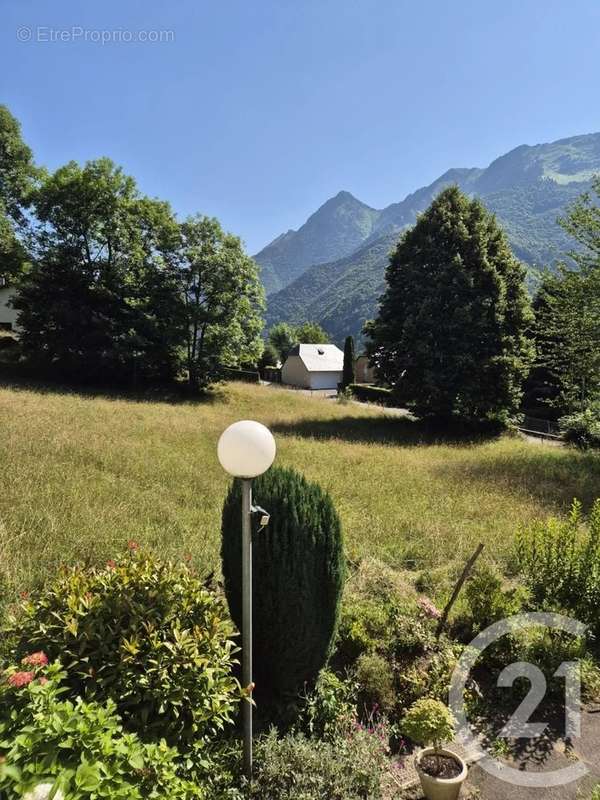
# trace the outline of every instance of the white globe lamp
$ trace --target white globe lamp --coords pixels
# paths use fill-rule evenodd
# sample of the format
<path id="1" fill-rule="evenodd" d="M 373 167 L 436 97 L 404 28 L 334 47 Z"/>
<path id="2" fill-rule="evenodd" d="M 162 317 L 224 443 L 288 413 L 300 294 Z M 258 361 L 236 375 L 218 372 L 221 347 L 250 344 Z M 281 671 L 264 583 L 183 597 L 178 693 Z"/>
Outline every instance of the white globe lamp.
<path id="1" fill-rule="evenodd" d="M 276 444 L 273 436 L 267 427 L 258 422 L 250 420 L 243 420 L 232 424 L 224 431 L 219 440 L 217 450 L 219 460 L 224 470 L 235 477 L 244 478 L 253 478 L 259 476 L 269 469 L 273 462 L 276 454 Z"/>

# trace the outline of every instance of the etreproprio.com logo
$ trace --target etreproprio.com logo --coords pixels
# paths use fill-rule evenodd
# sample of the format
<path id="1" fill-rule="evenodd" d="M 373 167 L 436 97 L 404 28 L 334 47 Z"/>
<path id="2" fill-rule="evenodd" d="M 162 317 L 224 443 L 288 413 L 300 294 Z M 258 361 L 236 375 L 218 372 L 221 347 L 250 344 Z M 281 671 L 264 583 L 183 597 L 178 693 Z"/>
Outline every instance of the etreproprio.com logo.
<path id="1" fill-rule="evenodd" d="M 589 771 L 584 763 L 578 762 L 557 770 L 546 772 L 529 772 L 513 768 L 498 759 L 491 756 L 481 748 L 467 718 L 464 697 L 471 673 L 477 661 L 485 650 L 504 636 L 518 629 L 541 626 L 570 634 L 575 637 L 582 637 L 588 627 L 574 619 L 553 613 L 524 613 L 495 623 L 479 634 L 465 649 L 452 676 L 449 699 L 449 704 L 458 724 L 458 739 L 466 747 L 480 757 L 479 765 L 490 774 L 510 784 L 526 787 L 549 788 L 568 784 L 583 777 Z M 530 684 L 528 694 L 501 731 L 502 736 L 518 738 L 535 739 L 542 736 L 547 726 L 543 722 L 531 723 L 530 718 L 545 696 L 547 686 L 545 676 L 537 666 L 524 662 L 516 662 L 504 668 L 498 679 L 498 687 L 510 687 L 519 678 L 526 678 Z M 566 737 L 577 740 L 581 734 L 581 698 L 579 666 L 578 662 L 563 662 L 554 675 L 565 679 L 565 717 Z"/>

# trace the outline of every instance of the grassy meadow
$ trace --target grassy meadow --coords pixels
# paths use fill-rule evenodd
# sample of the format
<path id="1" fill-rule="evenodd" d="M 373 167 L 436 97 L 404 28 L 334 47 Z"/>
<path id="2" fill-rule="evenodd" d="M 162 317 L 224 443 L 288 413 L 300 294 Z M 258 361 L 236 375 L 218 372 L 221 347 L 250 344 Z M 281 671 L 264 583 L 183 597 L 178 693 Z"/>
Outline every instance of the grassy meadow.
<path id="1" fill-rule="evenodd" d="M 280 389 L 229 383 L 204 402 L 154 402 L 2 385 L 0 389 L 0 451 L 2 482 L 0 494 L 0 575 L 8 596 L 33 586 L 63 563 L 107 560 L 123 549 L 130 538 L 175 557 L 190 553 L 200 570 L 219 569 L 220 510 L 228 481 L 216 458 L 216 443 L 222 430 L 236 419 L 255 418 L 272 428 L 278 443 L 278 463 L 294 466 L 330 491 L 343 522 L 349 555 L 374 555 L 397 567 L 444 569 L 460 563 L 479 541 L 486 543 L 488 556 L 503 563 L 509 556 L 516 526 L 539 517 L 566 512 L 574 496 L 582 500 L 586 509 L 600 492 L 600 457 L 512 437 L 459 443 L 434 439 L 409 420 L 387 416 L 385 410 L 332 402 Z"/>

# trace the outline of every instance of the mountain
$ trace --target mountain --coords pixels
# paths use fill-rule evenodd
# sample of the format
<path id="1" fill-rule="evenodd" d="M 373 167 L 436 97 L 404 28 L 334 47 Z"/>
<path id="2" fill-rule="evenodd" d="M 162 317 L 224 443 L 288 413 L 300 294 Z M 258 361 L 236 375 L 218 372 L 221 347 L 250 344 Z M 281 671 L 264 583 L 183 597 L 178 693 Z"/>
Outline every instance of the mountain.
<path id="1" fill-rule="evenodd" d="M 321 258 L 310 266 L 295 266 L 296 279 L 287 282 L 285 246 L 281 248 L 281 261 L 273 269 L 282 288 L 268 297 L 267 325 L 283 320 L 297 325 L 307 320 L 317 320 L 337 343 L 350 333 L 359 338 L 364 321 L 376 315 L 378 300 L 384 288 L 384 274 L 389 254 L 403 229 L 413 224 L 418 216 L 445 186 L 456 184 L 470 196 L 478 196 L 496 216 L 505 229 L 515 255 L 531 267 L 552 267 L 574 244 L 556 222 L 575 198 L 588 188 L 593 175 L 600 172 L 600 132 L 533 146 L 522 145 L 495 160 L 486 168 L 451 169 L 427 187 L 423 187 L 399 201 L 378 212 L 352 198 L 355 203 L 370 211 L 371 228 L 350 251 L 341 252 L 329 247 L 330 259 Z M 319 229 L 320 253 L 327 251 L 323 242 L 327 235 L 322 225 Z M 338 198 L 334 198 L 319 209 L 318 214 Z M 314 214 L 295 235 L 307 227 Z M 260 252 L 265 253 L 275 242 Z"/>
<path id="2" fill-rule="evenodd" d="M 291 230 L 281 235 L 253 257 L 261 267 L 261 275 L 267 294 L 283 288 L 295 280 L 306 269 L 311 265 L 323 263 L 348 255 L 361 245 L 372 233 L 380 212 L 364 204 L 347 191 L 341 191 L 318 209 L 297 231 Z"/>

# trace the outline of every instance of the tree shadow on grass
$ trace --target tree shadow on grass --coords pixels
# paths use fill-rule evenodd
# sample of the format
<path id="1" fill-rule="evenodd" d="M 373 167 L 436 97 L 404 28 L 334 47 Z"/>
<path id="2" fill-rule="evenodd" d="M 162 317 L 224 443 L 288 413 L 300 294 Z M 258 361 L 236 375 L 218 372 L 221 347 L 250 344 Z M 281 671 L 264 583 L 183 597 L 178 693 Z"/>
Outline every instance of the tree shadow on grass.
<path id="1" fill-rule="evenodd" d="M 136 389 L 117 386 L 113 387 L 90 384 L 79 384 L 68 383 L 57 380 L 6 377 L 0 376 L 0 388 L 17 392 L 22 391 L 32 392 L 43 395 L 68 395 L 91 399 L 95 398 L 100 399 L 127 401 L 134 403 L 161 403 L 173 405 L 204 405 L 225 402 L 225 394 L 222 386 L 218 385 L 205 392 L 191 396 L 183 384 L 170 384 L 140 387 Z"/>
<path id="2" fill-rule="evenodd" d="M 321 440 L 337 440 L 358 443 L 410 446 L 427 446 L 443 444 L 462 445 L 480 444 L 498 437 L 500 432 L 496 429 L 472 429 L 459 424 L 439 423 L 407 417 L 377 415 L 370 417 L 357 417 L 351 416 L 329 419 L 317 418 L 286 422 L 273 423 L 270 429 L 279 434 Z"/>

